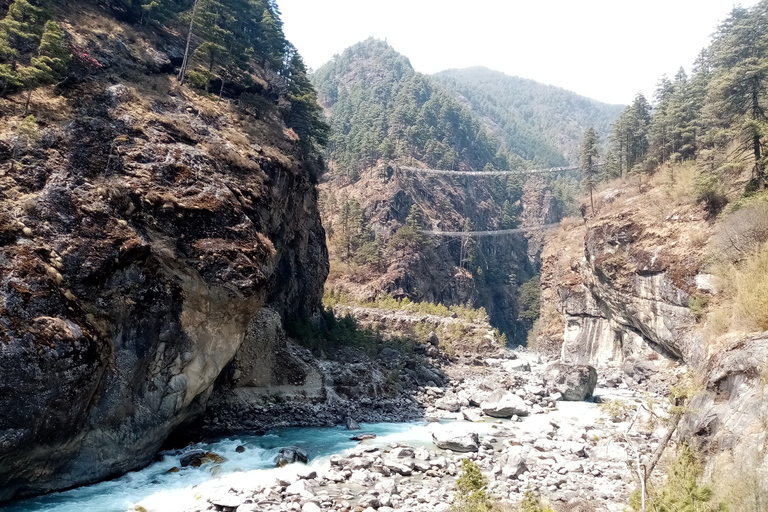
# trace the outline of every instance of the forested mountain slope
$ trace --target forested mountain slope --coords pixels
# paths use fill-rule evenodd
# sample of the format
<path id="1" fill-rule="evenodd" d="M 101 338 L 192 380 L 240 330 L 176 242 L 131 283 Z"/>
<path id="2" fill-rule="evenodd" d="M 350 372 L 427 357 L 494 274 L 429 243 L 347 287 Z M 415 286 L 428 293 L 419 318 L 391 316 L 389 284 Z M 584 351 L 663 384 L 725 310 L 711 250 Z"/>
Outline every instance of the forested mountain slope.
<path id="1" fill-rule="evenodd" d="M 533 224 L 558 219 L 558 208 L 544 181 L 538 179 L 529 183 L 522 177 L 492 178 L 426 177 L 398 170 L 399 165 L 473 171 L 522 169 L 534 163 L 504 149 L 496 137 L 490 134 L 478 117 L 432 78 L 415 72 L 407 59 L 382 41 L 369 39 L 350 48 L 316 71 L 312 77 L 332 130 L 326 154 L 330 170 L 321 183 L 321 213 L 327 230 L 332 267 L 326 289 L 367 299 L 383 294 L 449 304 L 467 304 L 488 309 L 492 322 L 520 342 L 524 339 L 529 320 L 519 320 L 518 287 L 532 277 L 536 270 L 535 254 L 529 261 L 527 238 L 522 234 L 490 239 L 466 240 L 431 238 L 419 233 L 422 228 L 453 231 L 518 227 L 523 217 Z"/>
<path id="2" fill-rule="evenodd" d="M 447 70 L 433 75 L 442 85 L 464 101 L 476 113 L 491 132 L 502 140 L 505 149 L 541 166 L 577 165 L 578 161 L 579 146 L 583 133 L 591 126 L 604 139 L 623 107 L 599 102 L 560 88 L 539 83 L 533 80 L 510 76 L 500 72 L 481 67 Z"/>

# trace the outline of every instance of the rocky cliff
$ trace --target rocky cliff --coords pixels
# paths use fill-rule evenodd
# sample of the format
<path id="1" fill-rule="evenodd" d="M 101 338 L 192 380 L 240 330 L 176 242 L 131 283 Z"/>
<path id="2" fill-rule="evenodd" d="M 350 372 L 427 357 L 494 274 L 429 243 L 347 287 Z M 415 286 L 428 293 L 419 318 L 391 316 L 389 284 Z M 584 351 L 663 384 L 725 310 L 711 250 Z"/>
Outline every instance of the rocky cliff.
<path id="1" fill-rule="evenodd" d="M 698 292 L 697 278 L 703 268 L 703 248 L 713 227 L 704 208 L 696 205 L 677 205 L 666 211 L 642 210 L 640 204 L 655 204 L 654 190 L 642 195 L 629 190 L 609 189 L 597 197 L 598 213 L 585 221 L 570 219 L 549 238 L 542 257 L 542 343 L 558 349 L 564 361 L 604 366 L 613 365 L 642 380 L 655 371 L 654 367 L 672 362 L 699 366 L 703 360 L 706 345 L 688 305 L 692 296 Z"/>
<path id="2" fill-rule="evenodd" d="M 563 361 L 595 365 L 605 385 L 645 386 L 662 391 L 675 382 L 675 367 L 692 369 L 698 388 L 678 431 L 680 439 L 694 440 L 706 455 L 710 476 L 741 486 L 748 484 L 759 490 L 766 470 L 765 374 L 768 363 L 764 333 L 717 336 L 707 335 L 703 319 L 697 319 L 690 306 L 693 297 L 717 297 L 718 291 L 706 269 L 707 246 L 718 231 L 718 225 L 705 205 L 671 199 L 669 189 L 654 183 L 640 192 L 635 189 L 610 187 L 596 196 L 597 213 L 585 220 L 568 219 L 547 239 L 542 258 L 542 322 L 538 344 L 558 353 Z M 737 461 L 750 461 L 743 468 Z M 764 510 L 764 503 L 753 509 Z"/>
<path id="3" fill-rule="evenodd" d="M 304 158 L 294 136 L 278 119 L 258 120 L 230 106 L 178 86 L 171 74 L 179 54 L 179 39 L 140 32 L 84 5 L 77 13 L 62 13 L 59 22 L 100 64 L 95 74 L 62 90 L 38 89 L 30 105 L 39 135 L 20 145 L 14 124 L 22 112 L 16 96 L 0 100 L 5 138 L 0 148 L 0 375 L 0 500 L 66 488 L 114 476 L 148 463 L 174 428 L 201 413 L 219 375 L 246 339 L 252 340 L 251 350 L 260 350 L 262 324 L 252 321 L 266 303 L 284 319 L 310 315 L 319 306 L 328 263 L 313 177 L 320 171 Z"/>

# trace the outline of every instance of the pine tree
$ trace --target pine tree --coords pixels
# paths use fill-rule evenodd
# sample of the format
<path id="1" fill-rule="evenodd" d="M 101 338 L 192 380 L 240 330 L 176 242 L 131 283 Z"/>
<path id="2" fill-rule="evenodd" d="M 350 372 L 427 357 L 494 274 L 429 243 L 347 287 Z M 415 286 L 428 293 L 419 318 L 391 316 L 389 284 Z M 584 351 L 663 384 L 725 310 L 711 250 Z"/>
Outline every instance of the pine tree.
<path id="1" fill-rule="evenodd" d="M 713 108 L 722 122 L 737 126 L 743 149 L 752 152 L 754 163 L 754 173 L 760 188 L 765 188 L 766 180 L 766 165 L 761 141 L 765 135 L 768 120 L 763 104 L 766 89 L 768 82 L 768 3 L 762 1 L 751 11 L 741 8 L 735 8 L 728 19 L 720 26 L 713 45 L 712 63 L 715 70 L 715 76 L 710 87 Z"/>
<path id="2" fill-rule="evenodd" d="M 580 164 L 584 185 L 590 196 L 591 211 L 594 215 L 594 210 L 593 191 L 595 190 L 598 176 L 598 159 L 599 153 L 598 144 L 598 137 L 594 128 L 589 128 L 585 133 L 582 143 L 580 157 Z"/>
<path id="3" fill-rule="evenodd" d="M 40 40 L 44 15 L 43 10 L 33 6 L 26 0 L 15 0 L 10 6 L 4 19 L 0 21 L 0 38 L 3 42 L 0 47 L 5 53 L 4 58 L 13 58 L 33 50 Z"/>
<path id="4" fill-rule="evenodd" d="M 49 20 L 45 24 L 39 47 L 37 57 L 32 57 L 30 66 L 20 68 L 18 72 L 23 86 L 29 89 L 23 115 L 27 114 L 33 90 L 37 86 L 56 82 L 60 77 L 71 59 L 71 55 L 67 47 L 64 33 L 55 21 Z"/>

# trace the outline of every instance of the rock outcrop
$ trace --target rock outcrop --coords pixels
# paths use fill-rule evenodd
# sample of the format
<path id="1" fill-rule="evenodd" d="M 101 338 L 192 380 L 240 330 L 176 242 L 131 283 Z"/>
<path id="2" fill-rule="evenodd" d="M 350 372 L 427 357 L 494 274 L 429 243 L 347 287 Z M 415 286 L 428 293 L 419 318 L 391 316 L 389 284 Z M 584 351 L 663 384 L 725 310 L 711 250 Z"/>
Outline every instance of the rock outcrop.
<path id="1" fill-rule="evenodd" d="M 679 362 L 699 366 L 703 361 L 705 344 L 688 305 L 690 298 L 698 292 L 697 277 L 703 265 L 701 246 L 711 229 L 705 209 L 699 206 L 679 206 L 661 219 L 653 212 L 636 212 L 639 201 L 654 202 L 651 196 L 616 202 L 622 192 L 609 190 L 594 200 L 602 205 L 598 214 L 584 223 L 571 219 L 550 238 L 542 256 L 542 344 L 557 347 L 563 362 L 616 368 L 640 381 L 647 380 L 660 369 Z"/>
<path id="2" fill-rule="evenodd" d="M 594 367 L 585 365 L 572 365 L 558 363 L 548 366 L 545 376 L 545 380 L 550 389 L 562 396 L 562 400 L 567 401 L 583 401 L 592 397 L 597 383 L 597 372 Z"/>
<path id="3" fill-rule="evenodd" d="M 0 158 L 21 161 L 12 173 L 0 172 L 0 447 L 0 500 L 66 488 L 118 475 L 148 463 L 174 428 L 201 414 L 216 380 L 246 339 L 254 351 L 264 354 L 271 336 L 257 315 L 266 303 L 280 320 L 310 315 L 319 305 L 328 264 L 314 181 L 320 170 L 305 158 L 277 121 L 257 121 L 169 83 L 167 75 L 144 76 L 149 64 L 132 57 L 133 44 L 122 39 L 122 29 L 103 29 L 116 23 L 94 10 L 78 37 L 87 40 L 93 56 L 104 64 L 104 70 L 56 97 L 51 95 L 52 109 L 32 103 L 42 128 L 40 142 L 11 153 L 4 144 Z M 267 356 L 240 369 L 243 379 L 259 380 L 252 368 L 280 364 Z M 13 114 L 14 104 L 2 100 L 3 114 Z M 76 18 L 65 22 L 81 27 Z"/>

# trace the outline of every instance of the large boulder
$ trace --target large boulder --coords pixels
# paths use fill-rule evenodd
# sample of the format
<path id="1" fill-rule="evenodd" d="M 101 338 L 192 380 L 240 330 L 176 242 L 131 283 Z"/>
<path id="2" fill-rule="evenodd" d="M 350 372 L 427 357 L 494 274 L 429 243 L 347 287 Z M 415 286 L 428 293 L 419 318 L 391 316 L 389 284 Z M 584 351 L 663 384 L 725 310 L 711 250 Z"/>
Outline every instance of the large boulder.
<path id="1" fill-rule="evenodd" d="M 515 394 L 507 392 L 503 390 L 497 390 L 490 395 L 487 400 L 482 403 L 480 407 L 485 415 L 497 418 L 510 418 L 515 415 L 520 416 L 527 416 L 529 412 L 528 408 L 523 399 Z"/>
<path id="2" fill-rule="evenodd" d="M 583 401 L 593 396 L 597 381 L 597 373 L 594 367 L 585 365 L 575 365 L 560 363 L 555 363 L 548 367 L 545 374 L 545 381 L 546 381 L 551 393 L 561 393 L 563 401 Z"/>
<path id="3" fill-rule="evenodd" d="M 511 479 L 515 479 L 522 475 L 528 470 L 523 453 L 519 450 L 512 449 L 503 454 L 500 459 L 500 463 L 503 477 Z"/>
<path id="4" fill-rule="evenodd" d="M 437 430 L 432 433 L 433 443 L 439 448 L 456 452 L 477 452 L 479 447 L 479 437 L 477 433 L 473 432 L 458 432 L 447 430 Z"/>
<path id="5" fill-rule="evenodd" d="M 308 460 L 308 455 L 304 449 L 295 446 L 289 447 L 281 448 L 275 458 L 276 467 L 282 467 L 288 464 L 299 462 L 307 464 Z"/>
<path id="6" fill-rule="evenodd" d="M 435 408 L 451 412 L 457 412 L 461 410 L 461 405 L 457 397 L 453 394 L 449 394 L 435 401 Z"/>

